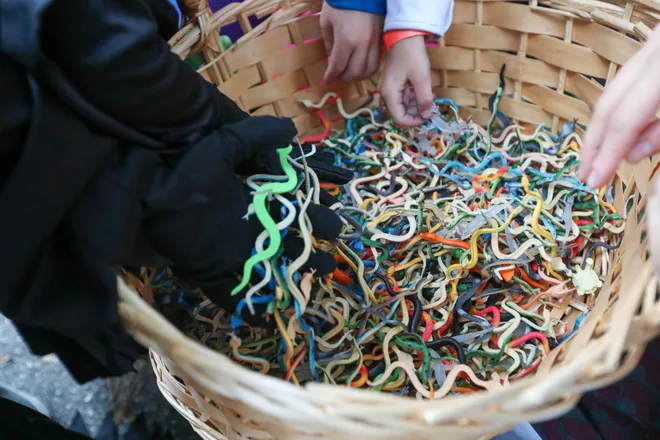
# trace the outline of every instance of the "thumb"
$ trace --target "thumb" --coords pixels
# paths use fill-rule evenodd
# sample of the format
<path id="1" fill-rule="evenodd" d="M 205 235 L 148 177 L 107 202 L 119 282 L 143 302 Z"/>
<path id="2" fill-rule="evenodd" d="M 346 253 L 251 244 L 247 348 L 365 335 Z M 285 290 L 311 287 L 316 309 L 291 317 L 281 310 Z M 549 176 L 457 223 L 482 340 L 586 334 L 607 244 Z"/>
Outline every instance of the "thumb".
<path id="1" fill-rule="evenodd" d="M 332 52 L 334 44 L 334 30 L 331 21 L 322 13 L 321 20 L 321 31 L 323 40 L 327 55 L 329 56 Z"/>
<path id="2" fill-rule="evenodd" d="M 647 219 L 647 226 L 649 238 L 649 248 L 651 253 L 650 257 L 655 273 L 656 277 L 660 276 L 660 235 L 657 226 L 660 221 L 660 180 L 656 177 L 652 185 L 652 193 L 647 203 L 648 216 Z"/>
<path id="3" fill-rule="evenodd" d="M 234 166 L 259 154 L 265 154 L 275 149 L 289 145 L 298 133 L 293 121 L 289 118 L 279 118 L 271 116 L 255 116 L 236 123 L 225 125 L 221 130 L 223 141 L 222 148 L 230 161 Z"/>
<path id="4" fill-rule="evenodd" d="M 409 80 L 415 92 L 418 110 L 420 115 L 423 119 L 427 119 L 431 118 L 434 98 L 433 96 L 431 76 L 429 69 L 420 69 L 411 74 Z"/>
<path id="5" fill-rule="evenodd" d="M 632 163 L 639 163 L 642 159 L 650 157 L 660 152 L 660 121 L 656 121 L 644 130 L 644 131 L 640 136 L 635 145 L 628 153 L 626 159 Z"/>

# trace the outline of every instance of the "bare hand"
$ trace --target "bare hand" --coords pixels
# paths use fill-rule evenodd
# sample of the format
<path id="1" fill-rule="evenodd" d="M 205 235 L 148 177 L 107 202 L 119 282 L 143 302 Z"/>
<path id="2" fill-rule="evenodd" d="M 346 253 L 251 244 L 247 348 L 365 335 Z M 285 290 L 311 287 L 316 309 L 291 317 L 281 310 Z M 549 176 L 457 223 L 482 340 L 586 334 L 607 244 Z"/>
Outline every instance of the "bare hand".
<path id="1" fill-rule="evenodd" d="M 648 212 L 647 222 L 648 238 L 648 243 L 650 251 L 650 257 L 656 277 L 660 277 L 660 232 L 657 227 L 660 223 L 660 179 L 656 177 L 653 183 L 653 187 L 650 191 L 651 194 L 646 205 L 646 208 Z"/>
<path id="2" fill-rule="evenodd" d="M 587 131 L 581 153 L 580 178 L 593 188 L 599 188 L 608 183 L 614 174 L 621 159 L 625 158 L 629 162 L 635 163 L 660 151 L 660 122 L 656 116 L 660 107 L 660 25 L 644 47 L 627 62 L 599 100 Z"/>
<path id="3" fill-rule="evenodd" d="M 380 92 L 384 99 L 394 122 L 398 125 L 410 127 L 419 125 L 432 116 L 433 98 L 429 60 L 427 55 L 425 41 L 423 36 L 415 36 L 399 41 L 391 47 L 380 82 Z"/>
<path id="4" fill-rule="evenodd" d="M 378 70 L 380 63 L 380 41 L 384 24 L 384 17 L 380 15 L 351 10 L 336 9 L 324 2 L 321 14 L 321 28 L 324 41 L 329 57 L 329 64 L 324 77 L 324 82 L 330 82 L 334 80 L 351 81 L 370 77 Z"/>

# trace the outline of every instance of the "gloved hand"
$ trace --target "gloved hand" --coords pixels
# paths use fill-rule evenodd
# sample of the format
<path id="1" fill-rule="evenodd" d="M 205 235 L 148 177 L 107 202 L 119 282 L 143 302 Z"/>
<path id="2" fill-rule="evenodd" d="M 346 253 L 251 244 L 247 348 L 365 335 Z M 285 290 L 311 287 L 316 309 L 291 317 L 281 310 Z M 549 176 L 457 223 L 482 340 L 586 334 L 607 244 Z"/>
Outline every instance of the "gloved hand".
<path id="1" fill-rule="evenodd" d="M 201 288 L 207 297 L 231 314 L 245 292 L 230 297 L 230 292 L 238 283 L 237 274 L 241 273 L 245 262 L 250 257 L 256 238 L 264 230 L 256 216 L 243 219 L 252 201 L 251 191 L 243 181 L 235 174 L 238 164 L 256 160 L 268 167 L 268 157 L 276 148 L 288 145 L 296 135 L 296 130 L 291 120 L 264 116 L 249 118 L 240 122 L 225 125 L 191 147 L 172 170 L 163 173 L 162 183 L 145 202 L 153 212 L 144 227 L 149 240 L 156 251 L 173 263 L 174 273 L 187 284 Z M 340 233 L 341 223 L 337 216 L 325 207 L 312 204 L 306 211 L 312 223 L 315 238 L 333 241 Z M 328 253 L 314 252 L 303 270 L 314 268 L 318 277 L 334 271 L 335 261 Z M 290 232 L 283 241 L 284 255 L 292 259 L 298 258 L 302 250 L 303 241 Z M 271 203 L 271 211 L 275 219 L 280 220 L 277 203 Z M 255 324 L 260 320 L 251 320 L 246 307 L 242 317 Z M 263 313 L 263 307 L 257 314 Z"/>
<path id="2" fill-rule="evenodd" d="M 334 165 L 335 159 L 331 153 L 326 151 L 316 151 L 313 155 L 307 156 L 314 151 L 314 146 L 308 142 L 302 145 L 302 151 L 295 145 L 290 155 L 293 159 L 297 159 L 304 155 L 306 156 L 305 161 L 308 167 L 314 170 L 318 177 L 319 181 L 341 185 L 348 183 L 353 178 L 353 173 L 349 170 Z M 261 173 L 272 174 L 284 174 L 276 151 L 272 150 L 265 154 L 261 154 L 248 161 L 239 164 L 236 170 L 238 174 L 247 176 Z"/>

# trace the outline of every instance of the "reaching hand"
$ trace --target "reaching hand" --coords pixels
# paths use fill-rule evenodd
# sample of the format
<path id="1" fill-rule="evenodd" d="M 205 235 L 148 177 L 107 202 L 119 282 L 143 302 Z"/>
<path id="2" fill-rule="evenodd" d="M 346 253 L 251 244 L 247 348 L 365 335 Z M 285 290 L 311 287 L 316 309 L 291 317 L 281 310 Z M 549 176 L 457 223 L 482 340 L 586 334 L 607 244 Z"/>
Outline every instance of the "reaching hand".
<path id="1" fill-rule="evenodd" d="M 656 278 L 660 277 L 660 232 L 657 227 L 660 223 L 660 179 L 656 177 L 653 183 L 653 187 L 650 191 L 651 194 L 646 205 L 648 212 L 647 225 L 650 254 L 650 259 L 652 263 Z"/>
<path id="2" fill-rule="evenodd" d="M 399 125 L 411 127 L 419 125 L 432 116 L 433 98 L 430 70 L 430 65 L 423 36 L 415 36 L 399 41 L 391 47 L 386 61 L 379 88 L 394 122 Z"/>
<path id="3" fill-rule="evenodd" d="M 149 241 L 158 253 L 172 262 L 174 273 L 187 284 L 201 288 L 207 297 L 232 314 L 245 292 L 231 297 L 230 293 L 238 283 L 237 274 L 241 273 L 245 262 L 250 256 L 257 237 L 264 229 L 255 214 L 246 216 L 253 197 L 249 188 L 234 172 L 241 162 L 252 161 L 290 143 L 297 132 L 291 120 L 264 116 L 249 118 L 243 121 L 226 125 L 191 148 L 177 164 L 170 174 L 166 174 L 158 191 L 152 191 L 153 197 L 146 201 L 152 212 L 145 226 Z M 340 232 L 341 223 L 337 216 L 327 208 L 312 203 L 306 210 L 316 238 L 333 241 Z M 303 270 L 316 269 L 316 276 L 322 276 L 334 271 L 334 259 L 327 253 L 318 251 L 312 253 Z M 284 255 L 295 260 L 303 251 L 303 241 L 291 230 L 283 240 Z M 269 210 L 274 219 L 279 222 L 281 217 L 281 205 L 273 201 Z M 260 325 L 261 316 L 251 317 L 246 307 L 243 311 L 243 320 Z M 169 205 L 158 204 L 158 199 L 167 200 Z M 171 205 L 171 200 L 179 200 L 178 205 Z"/>
<path id="4" fill-rule="evenodd" d="M 330 82 L 334 80 L 350 81 L 368 78 L 378 70 L 380 63 L 380 42 L 385 18 L 381 15 L 351 10 L 336 9 L 324 2 L 321 15 L 321 28 L 324 41 L 329 57 L 329 64 L 323 81 Z"/>
<path id="5" fill-rule="evenodd" d="M 660 151 L 660 122 L 656 116 L 660 107 L 660 27 L 658 27 L 645 46 L 626 63 L 614 80 L 607 88 L 597 104 L 586 134 L 581 154 L 580 178 L 593 188 L 600 188 L 612 178 L 621 159 L 625 158 L 629 162 L 635 163 Z"/>

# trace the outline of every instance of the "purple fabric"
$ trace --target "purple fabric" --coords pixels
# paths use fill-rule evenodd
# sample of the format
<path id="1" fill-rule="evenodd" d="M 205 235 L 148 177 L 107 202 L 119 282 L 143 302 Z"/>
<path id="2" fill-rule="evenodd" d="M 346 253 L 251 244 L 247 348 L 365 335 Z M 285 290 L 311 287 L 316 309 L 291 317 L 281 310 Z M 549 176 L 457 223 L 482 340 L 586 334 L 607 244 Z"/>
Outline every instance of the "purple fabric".
<path id="1" fill-rule="evenodd" d="M 230 3 L 231 3 L 231 0 L 210 0 L 209 3 L 212 9 L 215 11 L 225 6 Z"/>
<path id="2" fill-rule="evenodd" d="M 220 34 L 229 36 L 233 42 L 234 42 L 243 35 L 242 31 L 238 23 L 233 23 L 224 27 L 220 30 Z M 237 0 L 209 0 L 209 4 L 211 8 L 214 12 L 226 6 L 231 3 L 237 2 Z M 250 19 L 251 24 L 254 26 L 258 25 L 261 22 L 252 17 Z"/>

